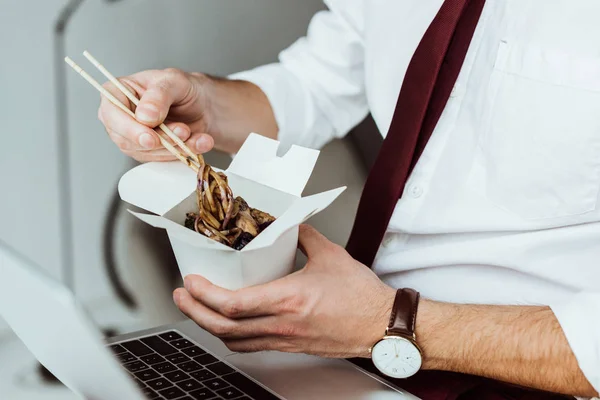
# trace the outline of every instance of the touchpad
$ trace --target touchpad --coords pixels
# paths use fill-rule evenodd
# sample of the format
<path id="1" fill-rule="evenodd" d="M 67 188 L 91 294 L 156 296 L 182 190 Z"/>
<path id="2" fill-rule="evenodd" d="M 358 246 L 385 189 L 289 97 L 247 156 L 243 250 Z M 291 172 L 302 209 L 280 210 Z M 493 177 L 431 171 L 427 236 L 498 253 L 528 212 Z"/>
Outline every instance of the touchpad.
<path id="1" fill-rule="evenodd" d="M 274 352 L 262 352 L 246 354 L 234 354 L 227 356 L 226 360 L 278 394 L 290 400 L 329 399 L 333 400 L 337 399 L 410 400 L 419 400 L 414 396 L 398 391 L 375 379 L 358 369 L 352 364 L 344 360 L 326 359 L 300 354 L 293 354 Z"/>

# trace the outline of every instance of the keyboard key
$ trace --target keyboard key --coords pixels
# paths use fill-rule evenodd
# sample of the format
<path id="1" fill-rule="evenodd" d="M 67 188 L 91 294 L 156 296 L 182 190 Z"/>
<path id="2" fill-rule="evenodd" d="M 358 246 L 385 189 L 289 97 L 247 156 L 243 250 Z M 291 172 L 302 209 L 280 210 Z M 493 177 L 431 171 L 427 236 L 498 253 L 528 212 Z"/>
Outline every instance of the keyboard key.
<path id="1" fill-rule="evenodd" d="M 168 332 L 158 335 L 163 339 L 169 342 L 174 340 L 181 339 L 182 337 L 182 336 L 175 332 L 171 331 L 172 332 Z"/>
<path id="2" fill-rule="evenodd" d="M 142 342 L 148 346 L 161 355 L 165 356 L 179 352 L 175 348 L 160 338 L 156 336 L 153 337 L 149 337 L 141 339 Z"/>
<path id="3" fill-rule="evenodd" d="M 119 354 L 125 352 L 126 350 L 125 348 L 117 344 L 115 345 L 113 345 L 109 346 L 109 349 L 115 354 Z"/>
<path id="4" fill-rule="evenodd" d="M 149 365 L 153 365 L 159 363 L 165 362 L 166 361 L 164 358 L 157 354 L 151 354 L 146 356 L 140 357 L 140 358 L 143 362 Z"/>
<path id="5" fill-rule="evenodd" d="M 163 378 L 159 378 L 151 381 L 146 382 L 147 385 L 154 390 L 160 391 L 161 390 L 165 388 L 173 386 L 172 385 L 172 383 L 167 380 Z"/>
<path id="6" fill-rule="evenodd" d="M 235 372 L 235 370 L 222 362 L 219 362 L 214 364 L 206 366 L 206 368 L 218 375 L 224 375 L 230 373 Z"/>
<path id="7" fill-rule="evenodd" d="M 177 370 L 177 366 L 176 368 L 173 364 L 166 362 L 158 364 L 152 365 L 152 368 L 156 371 L 162 374 L 170 372 Z"/>
<path id="8" fill-rule="evenodd" d="M 197 356 L 199 355 L 206 354 L 206 351 L 196 346 L 191 346 L 193 347 L 186 348 L 181 350 L 183 353 L 191 357 Z"/>
<path id="9" fill-rule="evenodd" d="M 181 353 L 177 353 L 179 354 L 174 354 L 166 357 L 168 361 L 169 361 L 174 364 L 178 364 L 191 361 L 191 359 L 185 355 Z"/>
<path id="10" fill-rule="evenodd" d="M 230 400 L 228 399 L 233 399 L 237 398 L 242 395 L 243 395 L 243 393 L 236 389 L 231 387 L 223 389 L 217 390 L 216 393 L 225 399 Z"/>
<path id="11" fill-rule="evenodd" d="M 148 368 L 149 367 L 140 361 L 135 361 L 124 365 L 125 368 L 132 373 L 134 373 Z"/>
<path id="12" fill-rule="evenodd" d="M 158 373 L 153 370 L 149 369 L 135 373 L 134 375 L 140 380 L 145 382 L 146 381 L 154 379 L 161 377 Z"/>
<path id="13" fill-rule="evenodd" d="M 177 383 L 177 386 L 188 392 L 192 391 L 193 390 L 200 389 L 204 387 L 201 383 L 193 379 L 188 380 Z"/>
<path id="14" fill-rule="evenodd" d="M 130 353 L 129 352 L 125 352 L 117 355 L 117 357 L 121 364 L 123 364 L 131 362 L 137 360 L 137 358 Z"/>
<path id="15" fill-rule="evenodd" d="M 179 339 L 181 340 L 177 340 L 170 342 L 171 345 L 179 349 L 183 349 L 194 346 L 195 345 L 186 339 Z"/>
<path id="16" fill-rule="evenodd" d="M 178 365 L 179 368 L 185 372 L 189 373 L 197 370 L 202 369 L 202 366 L 197 363 L 193 361 L 188 362 L 184 363 Z"/>
<path id="17" fill-rule="evenodd" d="M 240 373 L 236 371 L 236 373 L 226 375 L 221 378 L 228 382 L 233 386 L 239 389 L 251 397 L 256 399 L 267 400 L 277 400 L 278 398 L 267 390 Z"/>
<path id="18" fill-rule="evenodd" d="M 168 373 L 164 374 L 164 376 L 172 382 L 174 382 L 174 383 L 189 379 L 190 377 L 189 375 L 181 371 L 175 371 Z"/>
<path id="19" fill-rule="evenodd" d="M 214 378 L 217 376 L 210 371 L 203 369 L 190 373 L 190 375 L 195 379 L 201 381 L 203 381 Z"/>
<path id="20" fill-rule="evenodd" d="M 194 357 L 194 361 L 195 361 L 202 365 L 206 365 L 214 363 L 220 360 L 218 360 L 218 359 L 213 356 L 209 354 L 205 354 L 200 356 Z"/>
<path id="21" fill-rule="evenodd" d="M 212 390 L 217 390 L 229 386 L 229 384 L 224 381 L 220 379 L 216 378 L 217 379 L 214 379 L 203 382 L 204 385 Z"/>
<path id="22" fill-rule="evenodd" d="M 137 340 L 129 342 L 123 343 L 121 345 L 128 350 L 133 354 L 138 357 L 147 355 L 153 353 L 153 351 L 147 346 L 138 340 Z"/>
<path id="23" fill-rule="evenodd" d="M 176 387 L 172 387 L 170 388 L 164 389 L 159 391 L 159 394 L 168 400 L 179 398 L 185 395 L 183 391 Z"/>
<path id="24" fill-rule="evenodd" d="M 200 389 L 195 391 L 190 392 L 189 394 L 193 399 L 198 400 L 205 400 L 212 399 L 217 397 L 217 395 L 211 391 L 205 388 L 204 389 Z"/>
<path id="25" fill-rule="evenodd" d="M 153 400 L 158 398 L 159 397 L 158 393 L 147 387 L 142 389 L 142 393 L 146 396 L 144 397 L 148 398 L 149 400 Z"/>

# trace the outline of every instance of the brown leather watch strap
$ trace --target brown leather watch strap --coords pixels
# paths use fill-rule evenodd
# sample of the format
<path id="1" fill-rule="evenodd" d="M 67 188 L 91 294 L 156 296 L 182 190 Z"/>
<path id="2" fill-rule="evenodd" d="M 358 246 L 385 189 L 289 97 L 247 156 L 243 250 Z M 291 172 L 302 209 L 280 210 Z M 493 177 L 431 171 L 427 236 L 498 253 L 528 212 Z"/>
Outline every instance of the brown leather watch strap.
<path id="1" fill-rule="evenodd" d="M 393 306 L 387 331 L 387 335 L 396 335 L 414 338 L 416 318 L 420 295 L 417 291 L 407 288 L 402 289 L 398 289 Z"/>

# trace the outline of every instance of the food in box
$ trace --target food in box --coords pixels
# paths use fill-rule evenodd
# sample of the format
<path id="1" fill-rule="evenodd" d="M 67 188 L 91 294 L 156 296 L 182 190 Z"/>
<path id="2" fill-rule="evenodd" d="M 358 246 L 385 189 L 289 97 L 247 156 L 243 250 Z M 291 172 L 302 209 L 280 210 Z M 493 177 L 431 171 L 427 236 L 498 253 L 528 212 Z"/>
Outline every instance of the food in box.
<path id="1" fill-rule="evenodd" d="M 344 191 L 344 187 L 301 198 L 302 192 L 314 168 L 319 152 L 315 150 L 294 146 L 282 157 L 277 156 L 279 142 L 256 134 L 251 134 L 225 172 L 229 185 L 236 196 L 240 196 L 256 209 L 266 212 L 276 218 L 273 222 L 240 251 L 208 238 L 185 227 L 186 215 L 197 208 L 196 195 L 197 178 L 195 173 L 180 162 L 143 164 L 127 172 L 119 182 L 119 194 L 124 201 L 155 214 L 132 212 L 136 217 L 153 226 L 166 230 L 173 248 L 182 276 L 198 273 L 217 285 L 233 290 L 243 287 L 264 283 L 284 276 L 292 272 L 297 248 L 298 226 L 312 216 L 326 208 Z"/>

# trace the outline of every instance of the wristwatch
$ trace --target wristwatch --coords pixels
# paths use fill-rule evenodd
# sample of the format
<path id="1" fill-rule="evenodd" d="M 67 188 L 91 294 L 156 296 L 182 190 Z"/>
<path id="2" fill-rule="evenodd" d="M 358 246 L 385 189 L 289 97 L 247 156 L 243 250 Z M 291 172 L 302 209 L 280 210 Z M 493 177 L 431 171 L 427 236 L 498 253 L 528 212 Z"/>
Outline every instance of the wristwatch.
<path id="1" fill-rule="evenodd" d="M 415 324 L 420 295 L 414 289 L 399 289 L 396 294 L 389 324 L 384 337 L 375 344 L 370 350 L 373 363 L 380 372 L 392 378 L 407 378 L 415 374 L 420 370 L 422 363 L 422 353 L 416 341 L 415 330 Z"/>

